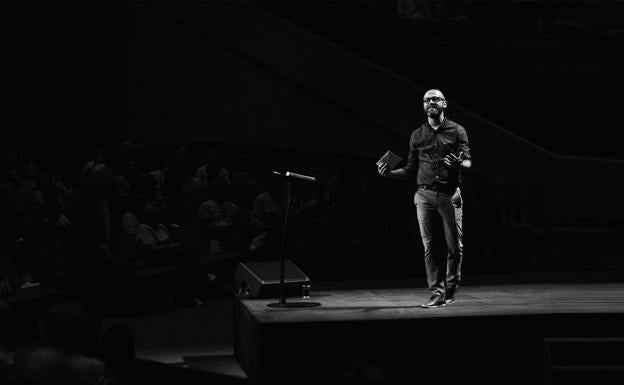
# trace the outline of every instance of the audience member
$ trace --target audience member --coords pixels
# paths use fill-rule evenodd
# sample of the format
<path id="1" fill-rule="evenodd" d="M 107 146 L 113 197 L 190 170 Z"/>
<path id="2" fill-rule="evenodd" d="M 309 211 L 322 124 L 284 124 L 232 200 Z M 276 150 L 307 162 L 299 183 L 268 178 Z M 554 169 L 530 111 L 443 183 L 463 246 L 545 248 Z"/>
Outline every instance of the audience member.
<path id="1" fill-rule="evenodd" d="M 226 191 L 219 189 L 212 189 L 212 198 L 200 204 L 198 212 L 203 237 L 210 240 L 215 240 L 217 243 L 214 251 L 227 250 L 234 250 L 239 251 L 244 250 L 247 239 L 246 234 L 248 220 L 245 212 L 235 203 L 228 199 Z"/>
<path id="2" fill-rule="evenodd" d="M 141 195 L 147 202 L 156 201 L 161 201 L 165 200 L 166 191 L 165 188 L 165 177 L 167 173 L 167 168 L 162 160 L 153 162 L 154 164 L 151 170 L 144 174 L 141 178 Z"/>
<path id="3" fill-rule="evenodd" d="M 256 180 L 256 175 L 258 164 L 258 160 L 253 157 L 247 156 L 244 154 L 240 153 L 235 156 L 231 170 L 232 194 L 234 199 L 242 209 L 248 212 L 252 209 L 255 198 L 258 194 L 258 188 Z"/>
<path id="4" fill-rule="evenodd" d="M 70 359 L 64 352 L 54 348 L 45 346 L 35 348 L 29 352 L 23 363 L 20 367 L 17 379 L 17 383 L 27 385 L 94 385 L 100 378 L 90 379 L 81 382 L 79 376 L 75 372 Z"/>
<path id="5" fill-rule="evenodd" d="M 158 266 L 167 265 L 174 266 L 178 269 L 177 288 L 180 292 L 180 301 L 186 305 L 202 306 L 202 302 L 198 297 L 201 278 L 199 263 L 194 255 L 187 249 L 170 237 L 167 227 L 163 222 L 164 204 L 160 202 L 152 202 L 144 209 L 144 220 L 140 223 L 136 238 L 138 245 L 137 251 L 140 258 L 149 266 Z"/>
<path id="6" fill-rule="evenodd" d="M 232 183 L 230 177 L 228 169 L 222 166 L 223 161 L 218 158 L 218 154 L 214 151 L 209 151 L 207 155 L 207 161 L 201 166 L 196 169 L 196 179 L 201 191 L 205 193 L 209 193 L 214 189 L 218 189 L 230 191 Z"/>
<path id="7" fill-rule="evenodd" d="M 68 217 L 71 222 L 70 236 L 68 237 L 69 259 L 69 285 L 72 296 L 84 306 L 90 316 L 91 321 L 98 322 L 99 318 L 101 296 L 105 294 L 103 282 L 104 274 L 104 268 L 113 257 L 113 244 L 116 242 L 114 238 L 117 234 L 111 215 L 114 211 L 111 205 L 111 195 L 116 179 L 110 168 L 103 164 L 99 163 L 88 169 L 76 198 L 68 211 Z"/>
<path id="8" fill-rule="evenodd" d="M 78 303 L 71 301 L 63 301 L 55 304 L 50 307 L 43 320 L 43 333 L 48 346 L 66 355 L 69 365 L 71 377 L 74 384 L 95 384 L 103 379 L 105 374 L 105 367 L 104 363 L 92 355 L 95 350 L 94 337 L 93 331 L 89 329 L 87 315 Z M 60 356 L 51 350 L 41 349 L 32 354 L 40 354 L 51 355 L 60 360 Z"/>
<path id="9" fill-rule="evenodd" d="M 266 191 L 258 195 L 255 200 L 253 206 L 250 216 L 250 223 L 252 239 L 248 249 L 253 257 L 262 259 L 266 258 L 275 259 L 279 255 L 283 223 L 286 210 L 291 200 L 291 193 L 292 185 L 288 180 L 280 176 L 272 175 Z"/>

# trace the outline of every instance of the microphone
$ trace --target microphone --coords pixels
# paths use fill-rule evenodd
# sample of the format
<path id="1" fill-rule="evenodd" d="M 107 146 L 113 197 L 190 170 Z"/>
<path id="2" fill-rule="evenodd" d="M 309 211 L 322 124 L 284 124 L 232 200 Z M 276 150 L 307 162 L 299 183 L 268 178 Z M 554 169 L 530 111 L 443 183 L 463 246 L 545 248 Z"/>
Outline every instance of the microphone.
<path id="1" fill-rule="evenodd" d="M 277 175 L 295 178 L 313 182 L 317 181 L 315 177 L 314 177 L 296 173 L 290 172 L 281 173 L 277 171 L 273 171 L 273 173 Z"/>

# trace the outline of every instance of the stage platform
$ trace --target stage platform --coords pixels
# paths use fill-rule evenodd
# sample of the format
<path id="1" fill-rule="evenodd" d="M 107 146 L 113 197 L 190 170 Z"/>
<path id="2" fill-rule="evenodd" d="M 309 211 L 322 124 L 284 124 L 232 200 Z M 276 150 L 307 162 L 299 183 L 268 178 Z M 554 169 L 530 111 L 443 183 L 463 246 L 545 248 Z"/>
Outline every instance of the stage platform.
<path id="1" fill-rule="evenodd" d="M 609 380 L 624 374 L 624 283 L 527 284 L 461 287 L 456 303 L 441 308 L 425 309 L 419 306 L 430 297 L 426 289 L 412 287 L 313 291 L 309 301 L 321 302 L 321 306 L 314 308 L 273 308 L 266 306 L 277 299 L 235 299 L 235 356 L 250 379 L 270 383 L 337 383 L 347 374 L 358 368 L 377 368 L 376 375 L 385 377 L 388 383 L 415 383 L 432 380 L 450 383 L 473 381 L 480 384 L 534 384 L 561 383 L 566 377 L 579 380 L 586 376 L 597 376 Z M 296 297 L 289 301 L 303 301 Z"/>

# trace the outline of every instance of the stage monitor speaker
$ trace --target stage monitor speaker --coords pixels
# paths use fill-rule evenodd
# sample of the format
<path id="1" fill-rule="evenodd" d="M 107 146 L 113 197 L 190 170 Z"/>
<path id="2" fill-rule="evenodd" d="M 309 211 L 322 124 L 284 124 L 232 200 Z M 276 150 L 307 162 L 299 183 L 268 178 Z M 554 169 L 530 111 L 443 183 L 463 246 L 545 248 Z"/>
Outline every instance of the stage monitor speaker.
<path id="1" fill-rule="evenodd" d="M 238 264 L 235 273 L 235 281 L 238 288 L 238 293 L 240 297 L 247 298 L 277 298 L 280 294 L 280 261 L 261 261 L 257 262 L 242 262 Z M 310 279 L 295 265 L 289 260 L 284 260 L 284 271 L 285 293 L 286 297 L 301 297 L 303 293 L 303 284 L 310 285 Z"/>

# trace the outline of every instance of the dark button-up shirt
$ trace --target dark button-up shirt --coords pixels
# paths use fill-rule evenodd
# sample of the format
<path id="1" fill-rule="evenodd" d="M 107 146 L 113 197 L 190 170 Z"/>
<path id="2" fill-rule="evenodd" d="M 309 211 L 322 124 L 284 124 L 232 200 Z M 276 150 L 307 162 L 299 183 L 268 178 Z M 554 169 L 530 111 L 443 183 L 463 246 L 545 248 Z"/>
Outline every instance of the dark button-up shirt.
<path id="1" fill-rule="evenodd" d="M 462 126 L 446 118 L 438 129 L 434 130 L 427 122 L 412 132 L 409 144 L 409 156 L 404 168 L 411 176 L 417 169 L 417 185 L 423 185 L 442 184 L 450 186 L 458 186 L 461 180 L 459 168 L 446 168 L 443 163 L 443 158 L 451 152 L 458 156 L 462 153 L 462 159 L 471 159 L 468 139 L 466 131 Z"/>

